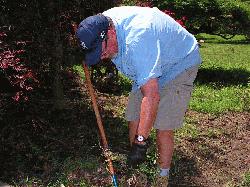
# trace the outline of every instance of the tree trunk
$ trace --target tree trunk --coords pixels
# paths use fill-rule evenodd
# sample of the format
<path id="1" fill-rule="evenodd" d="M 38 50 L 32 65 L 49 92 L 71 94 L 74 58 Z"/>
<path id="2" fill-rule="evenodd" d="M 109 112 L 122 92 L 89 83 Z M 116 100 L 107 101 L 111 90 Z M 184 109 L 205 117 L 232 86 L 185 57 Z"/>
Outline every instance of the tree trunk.
<path id="1" fill-rule="evenodd" d="M 53 109 L 58 110 L 64 109 L 66 105 L 64 94 L 62 79 L 62 73 L 61 75 L 62 70 L 63 52 L 63 43 L 61 40 L 61 35 L 59 26 L 58 22 L 59 20 L 58 19 L 60 11 L 58 4 L 52 1 L 49 4 L 49 10 L 51 17 L 49 22 L 51 27 L 50 29 L 52 42 L 51 43 L 51 48 L 52 58 L 50 63 L 52 86 L 53 99 L 54 103 Z"/>
<path id="2" fill-rule="evenodd" d="M 62 68 L 63 50 L 62 42 L 57 39 L 60 37 L 56 37 L 54 42 L 55 44 L 55 51 L 53 52 L 54 60 L 56 61 L 52 62 L 51 61 L 52 72 L 52 76 L 53 80 L 52 84 L 52 88 L 54 103 L 54 109 L 60 110 L 64 108 L 65 108 L 66 103 L 65 102 L 63 86 L 61 74 Z"/>

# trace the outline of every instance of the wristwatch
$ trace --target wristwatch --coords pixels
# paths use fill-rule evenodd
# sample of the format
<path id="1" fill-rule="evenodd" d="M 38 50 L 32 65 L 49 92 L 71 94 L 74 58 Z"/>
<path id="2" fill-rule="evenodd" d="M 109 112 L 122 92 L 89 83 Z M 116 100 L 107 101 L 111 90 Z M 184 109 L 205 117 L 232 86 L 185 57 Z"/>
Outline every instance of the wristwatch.
<path id="1" fill-rule="evenodd" d="M 146 139 L 144 136 L 140 135 L 136 135 L 135 137 L 138 142 L 144 142 Z"/>

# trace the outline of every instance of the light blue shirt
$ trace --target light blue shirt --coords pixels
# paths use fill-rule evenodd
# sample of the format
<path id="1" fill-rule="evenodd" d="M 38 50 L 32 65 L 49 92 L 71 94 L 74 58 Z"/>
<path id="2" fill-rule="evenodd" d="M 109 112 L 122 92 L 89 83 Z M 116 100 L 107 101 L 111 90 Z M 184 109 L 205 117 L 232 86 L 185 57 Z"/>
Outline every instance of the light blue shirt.
<path id="1" fill-rule="evenodd" d="M 126 76 L 133 80 L 134 84 L 133 83 L 132 92 L 138 89 L 143 85 L 151 78 L 158 78 L 160 88 L 164 87 L 164 85 L 175 78 L 179 74 L 189 68 L 202 62 L 199 53 L 199 48 L 195 37 L 172 18 L 154 7 L 155 8 L 128 6 L 124 6 L 122 7 L 117 7 L 107 10 L 103 14 L 111 18 L 115 26 L 118 44 L 118 54 L 112 60 L 118 70 L 122 72 Z"/>

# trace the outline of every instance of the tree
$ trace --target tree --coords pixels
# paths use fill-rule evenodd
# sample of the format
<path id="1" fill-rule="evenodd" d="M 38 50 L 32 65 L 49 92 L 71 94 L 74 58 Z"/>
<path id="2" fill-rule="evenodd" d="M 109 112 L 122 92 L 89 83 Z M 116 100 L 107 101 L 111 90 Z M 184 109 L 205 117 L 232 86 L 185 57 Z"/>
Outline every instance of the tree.
<path id="1" fill-rule="evenodd" d="M 6 43 L 6 46 L 10 46 L 14 49 L 18 47 L 10 43 L 25 42 L 27 43 L 22 47 L 26 50 L 24 54 L 19 54 L 21 61 L 15 64 L 26 68 L 37 76 L 37 80 L 39 80 L 40 84 L 36 86 L 40 89 L 50 89 L 52 93 L 51 99 L 52 97 L 54 99 L 55 109 L 62 109 L 64 105 L 63 77 L 62 76 L 66 66 L 71 65 L 71 63 L 81 63 L 80 58 L 74 56 L 82 56 L 77 52 L 76 48 L 69 45 L 71 36 L 71 26 L 72 22 L 78 23 L 86 17 L 100 12 L 112 6 L 114 2 L 110 0 L 101 1 L 97 0 L 93 1 L 89 0 L 72 0 L 74 1 L 58 0 L 52 1 L 46 0 L 42 1 L 34 0 L 10 1 L 2 0 L 0 2 L 1 14 L 0 22 L 2 26 L 0 31 L 1 35 L 0 39 Z M 0 80 L 11 81 L 7 76 L 10 74 L 16 77 L 19 72 L 12 71 L 11 72 L 2 66 L 0 66 Z M 16 84 L 15 85 L 10 83 L 16 93 L 20 93 L 27 98 L 31 90 L 24 90 Z M 11 47 L 6 47 L 2 49 L 3 54 Z"/>

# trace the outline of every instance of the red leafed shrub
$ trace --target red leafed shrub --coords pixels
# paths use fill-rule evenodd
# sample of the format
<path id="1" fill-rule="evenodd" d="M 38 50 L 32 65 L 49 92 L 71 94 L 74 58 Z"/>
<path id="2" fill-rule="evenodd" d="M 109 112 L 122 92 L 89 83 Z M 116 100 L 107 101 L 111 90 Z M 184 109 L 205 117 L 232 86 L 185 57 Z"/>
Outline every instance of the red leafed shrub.
<path id="1" fill-rule="evenodd" d="M 17 102 L 22 100 L 27 101 L 28 99 L 28 93 L 33 90 L 34 86 L 38 85 L 38 81 L 35 77 L 34 74 L 31 69 L 26 66 L 25 63 L 24 59 L 21 57 L 25 54 L 25 50 L 21 49 L 12 49 L 19 46 L 27 45 L 26 44 L 26 42 L 15 42 L 11 45 L 7 44 L 4 40 L 7 36 L 8 35 L 4 32 L 0 32 L 0 41 L 2 48 L 0 52 L 0 77 L 7 79 L 7 80 L 15 92 L 12 98 Z"/>
<path id="2" fill-rule="evenodd" d="M 167 14 L 173 18 L 175 19 L 175 21 L 179 23 L 182 27 L 186 28 L 185 23 L 187 21 L 187 17 L 186 16 L 182 16 L 182 17 L 178 19 L 177 17 L 176 19 L 176 15 L 173 11 L 167 10 L 161 10 L 166 14 Z"/>

